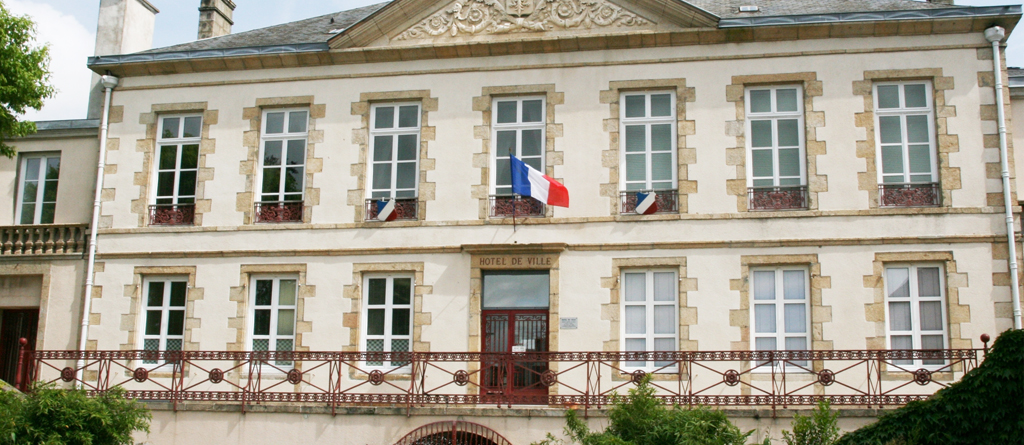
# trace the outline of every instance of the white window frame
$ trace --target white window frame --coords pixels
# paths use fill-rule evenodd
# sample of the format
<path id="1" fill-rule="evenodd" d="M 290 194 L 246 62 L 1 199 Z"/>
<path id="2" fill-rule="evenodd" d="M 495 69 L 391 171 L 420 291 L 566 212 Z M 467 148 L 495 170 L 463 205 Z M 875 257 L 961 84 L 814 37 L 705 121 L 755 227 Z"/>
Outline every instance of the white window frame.
<path id="1" fill-rule="evenodd" d="M 406 273 L 396 273 L 394 274 L 368 274 L 363 277 L 362 297 L 364 302 L 361 312 L 361 351 L 370 351 L 367 345 L 369 340 L 383 340 L 383 352 L 413 352 L 413 340 L 415 312 L 414 308 L 416 283 L 413 275 Z M 386 285 L 385 304 L 370 306 L 369 301 L 369 284 L 371 279 L 386 279 Z M 393 309 L 409 309 L 409 335 L 393 335 Z M 368 313 L 370 309 L 383 309 L 385 315 L 383 335 L 369 335 Z M 410 279 L 410 292 L 408 304 L 394 304 L 394 279 Z M 411 373 L 411 363 L 400 367 L 385 365 L 389 362 L 382 362 L 378 365 L 371 362 L 364 362 L 364 366 L 368 369 L 376 369 L 401 373 Z M 391 351 L 392 340 L 403 340 L 407 340 L 409 347 L 408 351 Z"/>
<path id="2" fill-rule="evenodd" d="M 786 338 L 804 338 L 808 350 L 813 349 L 811 334 L 812 330 L 811 322 L 812 316 L 812 311 L 810 291 L 810 276 L 809 267 L 802 265 L 781 265 L 773 266 L 751 267 L 749 271 L 750 324 L 751 350 L 758 351 L 756 344 L 758 338 L 774 338 L 776 342 L 776 351 L 786 351 Z M 801 335 L 797 333 L 790 334 L 785 331 L 785 304 L 795 304 L 802 301 L 805 308 L 805 332 Z M 771 300 L 755 300 L 755 272 L 764 272 L 771 271 L 775 273 L 775 298 Z M 784 276 L 786 271 L 799 271 L 803 273 L 804 295 L 804 300 L 785 299 Z M 757 333 L 756 308 L 757 304 L 770 304 L 775 305 L 775 333 Z M 777 372 L 783 368 L 783 362 L 777 362 L 773 365 L 766 362 L 758 362 L 754 364 L 753 372 L 771 372 L 773 367 Z M 794 364 L 784 366 L 788 372 L 800 372 L 804 370 Z M 802 367 L 810 369 L 810 361 L 796 361 L 803 362 Z"/>
<path id="3" fill-rule="evenodd" d="M 647 351 L 653 351 L 655 339 L 673 339 L 674 351 L 678 351 L 680 323 L 679 316 L 679 270 L 667 268 L 654 268 L 650 269 L 624 269 L 620 271 L 621 282 L 620 289 L 620 337 L 622 341 L 622 348 L 624 352 L 627 339 L 644 339 L 647 346 Z M 673 293 L 672 310 L 674 321 L 674 334 L 654 334 L 654 306 L 667 306 L 667 301 L 654 301 L 654 273 L 672 273 Z M 627 334 L 627 326 L 626 309 L 630 306 L 640 306 L 645 308 L 646 317 L 645 322 L 646 334 Z M 626 301 L 626 274 L 645 274 L 645 301 Z M 657 370 L 664 373 L 675 373 L 680 371 L 677 363 L 667 366 L 658 366 L 656 361 L 647 361 L 641 366 L 637 366 L 635 362 L 624 361 L 621 365 L 623 369 L 653 372 Z"/>
<path id="4" fill-rule="evenodd" d="M 927 115 L 929 142 L 929 154 L 931 183 L 939 183 L 937 155 L 937 141 L 932 82 L 928 80 L 918 80 L 916 81 L 878 82 L 873 85 L 875 135 L 877 180 L 878 184 L 887 184 L 883 181 L 885 176 L 896 176 L 892 174 L 884 174 L 884 166 L 882 158 L 883 147 L 881 137 L 881 126 L 880 121 L 882 117 L 893 116 L 900 116 L 901 135 L 902 139 L 901 146 L 903 165 L 902 181 L 894 184 L 916 183 L 910 180 L 909 146 L 906 117 L 916 115 Z M 909 108 L 905 106 L 905 85 L 923 84 L 925 88 L 926 106 L 919 108 Z M 900 108 L 880 109 L 879 104 L 880 98 L 878 90 L 880 86 L 898 86 Z"/>
<path id="5" fill-rule="evenodd" d="M 43 206 L 48 203 L 44 200 L 45 196 L 46 168 L 49 159 L 57 158 L 60 163 L 61 152 L 42 152 L 38 153 L 23 153 L 20 160 L 16 205 L 15 223 L 19 225 L 32 225 L 45 224 L 41 222 Z M 31 223 L 22 223 L 22 214 L 24 203 L 24 198 L 28 169 L 28 161 L 31 159 L 40 159 L 40 163 L 37 181 L 36 197 L 34 201 L 35 207 Z M 57 200 L 53 201 L 54 207 L 54 221 L 56 221 L 56 206 Z M 59 194 L 59 170 L 58 172 L 58 178 L 55 182 L 57 183 Z M 53 224 L 54 222 L 44 223 L 47 224 Z"/>
<path id="6" fill-rule="evenodd" d="M 202 115 L 190 114 L 177 114 L 173 115 L 160 115 L 158 121 L 156 151 L 153 161 L 153 171 L 152 188 L 150 202 L 159 205 L 157 201 L 163 199 L 171 199 L 172 202 L 163 205 L 182 204 L 194 204 L 197 198 L 199 159 L 201 155 L 202 129 Z M 175 176 L 172 196 L 159 196 L 159 174 L 166 172 L 173 172 Z M 181 163 L 184 145 L 197 145 L 197 163 L 195 168 L 183 169 Z M 160 165 L 161 155 L 163 146 L 176 146 L 176 157 L 174 169 L 161 170 Z M 179 195 L 181 176 L 182 172 L 193 172 L 196 174 L 193 195 Z M 183 137 L 184 132 L 185 118 L 200 117 L 200 135 L 189 138 Z M 178 138 L 164 138 L 162 134 L 164 119 L 178 118 Z M 191 201 L 182 202 L 183 199 Z"/>
<path id="7" fill-rule="evenodd" d="M 755 188 L 788 187 L 802 187 L 807 185 L 806 158 L 806 134 L 804 118 L 803 87 L 798 85 L 753 86 L 745 88 L 745 107 L 746 171 L 748 182 L 748 187 Z M 781 185 L 781 180 L 779 156 L 779 140 L 778 121 L 797 119 L 798 131 L 799 184 Z M 755 186 L 753 150 L 768 150 L 772 151 L 773 182 L 772 186 Z M 761 121 L 768 120 L 772 122 L 772 142 L 771 147 L 767 148 L 762 147 L 754 148 L 752 126 L 754 120 Z M 770 90 L 772 112 L 752 112 L 751 91 Z M 787 89 L 795 89 L 797 93 L 796 101 L 797 111 L 777 111 L 777 91 Z M 770 179 L 764 176 L 755 179 Z"/>
<path id="8" fill-rule="evenodd" d="M 308 108 L 286 108 L 278 109 L 264 109 L 262 113 L 260 145 L 259 149 L 258 170 L 254 191 L 256 195 L 256 202 L 303 202 L 305 197 L 306 163 L 309 151 L 308 134 L 310 122 L 310 113 Z M 281 166 L 271 166 L 281 171 L 278 188 L 274 194 L 278 195 L 279 199 L 275 201 L 263 201 L 263 179 L 267 166 L 264 166 L 266 143 L 270 141 L 282 141 L 282 149 Z M 286 170 L 292 167 L 301 167 L 302 171 L 299 187 L 299 200 L 288 201 L 285 197 L 286 194 L 296 194 L 294 193 L 285 193 Z M 288 140 L 303 140 L 304 148 L 302 164 L 298 165 L 287 165 Z M 283 133 L 267 134 L 267 127 L 268 122 L 267 115 L 271 113 L 284 113 Z M 288 133 L 292 112 L 306 112 L 306 128 L 304 132 Z"/>
<path id="9" fill-rule="evenodd" d="M 250 278 L 248 295 L 249 307 L 248 313 L 250 322 L 248 323 L 247 336 L 247 343 L 248 351 L 256 352 L 253 346 L 256 340 L 268 340 L 268 345 L 267 351 L 276 351 L 277 341 L 291 339 L 292 343 L 292 351 L 297 351 L 298 347 L 296 334 L 298 318 L 297 308 L 299 297 L 299 280 L 297 275 L 279 274 L 281 275 L 255 275 Z M 257 308 L 256 301 L 257 281 L 272 280 L 271 305 L 262 305 Z M 287 305 L 280 304 L 280 282 L 286 280 L 295 281 L 295 304 Z M 277 330 L 280 310 L 293 310 L 292 335 L 277 334 Z M 270 310 L 270 322 L 268 334 L 262 335 L 255 334 L 256 324 L 255 313 L 257 309 L 264 310 Z M 261 365 L 272 370 L 271 366 L 285 367 L 294 365 L 292 361 L 274 361 Z"/>
<path id="10" fill-rule="evenodd" d="M 498 97 L 493 98 L 491 112 L 491 149 L 489 190 L 491 195 L 497 195 L 497 161 L 499 157 L 507 157 L 509 153 L 497 153 L 498 131 L 516 131 L 516 157 L 522 160 L 522 132 L 528 130 L 541 130 L 540 166 L 538 170 L 545 174 L 546 166 L 547 144 L 546 139 L 547 105 L 545 96 L 528 95 L 526 96 Z M 541 117 L 539 122 L 522 122 L 523 101 L 541 100 Z M 517 114 L 515 123 L 498 123 L 498 102 L 513 102 L 517 103 Z M 512 196 L 511 188 L 509 193 L 500 196 Z"/>
<path id="11" fill-rule="evenodd" d="M 188 276 L 175 276 L 146 276 L 143 280 L 141 303 L 142 307 L 140 321 L 138 350 L 146 350 L 145 346 L 146 340 L 158 340 L 157 351 L 167 351 L 167 340 L 177 340 L 181 342 L 181 346 L 179 350 L 183 350 L 187 319 L 188 290 L 192 287 L 188 285 Z M 149 306 L 150 285 L 157 282 L 164 283 L 162 305 L 157 307 Z M 182 333 L 178 335 L 167 335 L 169 324 L 170 311 L 182 311 Z M 150 311 L 159 311 L 161 318 L 161 332 L 155 335 L 147 334 L 146 329 Z M 184 305 L 180 306 L 171 306 L 171 299 L 172 283 L 185 283 Z M 143 367 L 150 368 L 158 367 L 168 362 L 145 360 L 141 361 Z"/>
<path id="12" fill-rule="evenodd" d="M 367 192 L 367 198 L 386 199 L 384 198 L 414 199 L 418 198 L 418 190 L 420 162 L 421 126 L 422 110 L 420 102 L 395 102 L 393 103 L 379 103 L 371 105 L 370 122 L 370 128 L 367 158 L 368 167 L 366 188 Z M 410 163 L 410 161 L 398 161 L 398 138 L 403 135 L 415 135 L 415 148 L 414 173 L 412 192 L 412 196 L 397 197 L 398 193 L 408 191 L 408 188 L 398 189 L 398 164 Z M 389 135 L 392 139 L 392 159 L 388 161 L 374 161 L 376 137 Z M 374 181 L 375 165 L 390 164 L 391 168 L 391 183 L 388 189 L 374 189 Z M 395 112 L 394 117 L 393 128 L 376 128 L 377 113 L 380 108 L 394 108 Z M 416 106 L 416 124 L 412 127 L 399 127 L 399 121 L 400 107 Z M 381 193 L 387 193 L 387 196 L 373 196 Z"/>
<path id="13" fill-rule="evenodd" d="M 949 349 L 948 320 L 946 298 L 946 282 L 945 267 L 940 263 L 886 263 L 884 269 L 883 279 L 884 283 L 885 301 L 884 309 L 885 313 L 886 347 L 892 351 L 892 336 L 912 336 L 912 349 L 922 349 L 922 335 L 941 335 L 943 339 L 943 349 Z M 909 280 L 909 298 L 898 302 L 910 302 L 911 330 L 907 331 L 894 331 L 891 324 L 890 303 L 890 284 L 887 271 L 891 268 L 908 268 Z M 923 297 L 919 295 L 919 285 L 917 272 L 918 268 L 937 268 L 939 272 L 939 297 L 931 296 Z M 941 331 L 933 330 L 926 331 L 921 329 L 920 302 L 940 302 L 941 326 Z M 948 364 L 944 359 L 942 364 L 926 364 L 920 359 L 913 359 L 911 364 L 901 360 L 893 361 L 899 366 L 906 368 L 916 368 L 933 369 L 942 368 Z"/>
<path id="14" fill-rule="evenodd" d="M 620 112 L 620 123 L 619 134 L 620 150 L 619 186 L 621 191 L 666 190 L 678 189 L 678 162 L 677 158 L 678 146 L 678 131 L 676 94 L 675 90 L 655 90 L 653 91 L 627 91 L 620 94 L 619 108 Z M 669 151 L 671 156 L 671 187 L 667 189 L 654 189 L 652 183 L 653 164 L 652 159 L 653 154 L 652 147 L 652 125 L 669 125 L 671 129 L 671 147 Z M 629 189 L 630 181 L 627 180 L 626 126 L 644 125 L 645 129 L 645 158 L 646 168 L 644 186 L 639 189 Z M 626 117 L 626 96 L 645 96 L 645 117 Z M 651 96 L 655 95 L 668 95 L 670 99 L 670 116 L 652 116 L 652 103 Z M 639 154 L 639 152 L 630 152 L 630 154 Z"/>

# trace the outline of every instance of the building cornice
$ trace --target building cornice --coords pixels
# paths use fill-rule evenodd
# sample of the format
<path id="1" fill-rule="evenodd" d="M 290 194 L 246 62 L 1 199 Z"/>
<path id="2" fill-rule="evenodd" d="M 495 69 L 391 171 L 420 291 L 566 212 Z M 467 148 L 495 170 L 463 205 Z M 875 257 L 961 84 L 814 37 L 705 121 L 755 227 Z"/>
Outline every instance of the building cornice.
<path id="1" fill-rule="evenodd" d="M 155 53 L 145 53 L 91 57 L 87 65 L 96 73 L 108 73 L 123 77 L 244 70 L 341 65 L 422 60 L 625 49 L 859 37 L 881 37 L 982 32 L 995 24 L 1011 31 L 1021 17 L 1021 5 L 993 7 L 972 7 L 929 10 L 933 15 L 919 11 L 900 11 L 888 13 L 860 13 L 752 18 L 749 24 L 726 22 L 718 28 L 697 28 L 674 31 L 635 31 L 594 35 L 568 35 L 482 41 L 338 49 L 331 49 L 327 43 L 317 43 Z"/>

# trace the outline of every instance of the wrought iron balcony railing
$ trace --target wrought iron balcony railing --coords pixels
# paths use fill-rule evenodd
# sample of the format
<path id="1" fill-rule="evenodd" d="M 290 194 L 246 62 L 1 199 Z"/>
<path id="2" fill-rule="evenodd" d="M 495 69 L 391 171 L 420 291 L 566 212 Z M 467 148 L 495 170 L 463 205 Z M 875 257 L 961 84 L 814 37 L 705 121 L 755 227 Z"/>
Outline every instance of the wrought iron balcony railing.
<path id="1" fill-rule="evenodd" d="M 150 213 L 150 226 L 156 226 L 183 225 L 193 225 L 195 214 L 195 204 L 190 203 L 188 204 L 162 204 L 152 205 L 149 207 Z"/>
<path id="2" fill-rule="evenodd" d="M 21 225 L 0 227 L 0 256 L 21 255 L 60 255 L 83 254 L 87 248 L 89 229 L 88 224 L 49 224 L 45 225 Z"/>
<path id="3" fill-rule="evenodd" d="M 808 209 L 807 196 L 807 186 L 781 186 L 779 187 L 754 187 L 748 188 L 748 210 L 754 211 L 791 210 Z"/>
<path id="4" fill-rule="evenodd" d="M 303 201 L 287 201 L 285 202 L 259 202 L 255 203 L 255 223 L 303 222 Z"/>
<path id="5" fill-rule="evenodd" d="M 546 205 L 531 197 L 527 197 L 516 195 L 492 195 L 490 198 L 490 217 L 543 217 L 546 213 Z"/>
<path id="6" fill-rule="evenodd" d="M 941 195 L 938 183 L 887 183 L 879 185 L 879 203 L 881 207 L 921 207 L 936 206 L 940 205 L 940 199 Z"/>
<path id="7" fill-rule="evenodd" d="M 655 213 L 678 213 L 678 191 L 673 189 L 671 190 L 642 190 L 624 191 L 620 192 L 620 214 L 633 214 L 637 213 L 636 209 L 639 203 L 637 193 L 645 193 L 656 192 L 655 202 L 657 203 L 658 209 Z"/>
<path id="8" fill-rule="evenodd" d="M 31 351 L 23 349 L 20 355 L 29 380 L 60 384 L 78 383 L 95 395 L 119 385 L 127 390 L 127 398 L 177 403 L 187 401 L 239 404 L 299 403 L 336 407 L 366 404 L 406 407 L 449 404 L 509 406 L 515 404 L 594 407 L 608 406 L 615 396 L 650 373 L 658 397 L 668 404 L 776 407 L 813 405 L 824 399 L 835 405 L 862 407 L 895 406 L 926 398 L 979 365 L 981 349 L 919 350 L 739 351 L 609 352 L 307 352 L 126 351 Z M 942 363 L 925 367 L 903 364 L 922 361 Z"/>
<path id="9" fill-rule="evenodd" d="M 396 220 L 416 220 L 418 217 L 418 202 L 417 198 L 402 198 L 398 199 L 394 199 L 395 205 L 394 213 L 396 214 Z M 365 201 L 365 221 L 377 221 L 379 216 L 377 203 L 381 200 L 372 198 Z"/>

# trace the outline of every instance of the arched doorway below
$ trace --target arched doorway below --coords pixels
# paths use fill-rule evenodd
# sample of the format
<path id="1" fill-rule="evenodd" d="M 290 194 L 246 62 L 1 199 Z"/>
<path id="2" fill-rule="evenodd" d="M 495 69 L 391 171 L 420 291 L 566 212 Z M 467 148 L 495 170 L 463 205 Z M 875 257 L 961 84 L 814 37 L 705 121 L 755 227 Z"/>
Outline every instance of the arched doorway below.
<path id="1" fill-rule="evenodd" d="M 512 445 L 509 441 L 496 432 L 484 426 L 472 422 L 456 421 L 445 421 L 428 424 L 417 428 L 398 441 L 395 445 Z"/>

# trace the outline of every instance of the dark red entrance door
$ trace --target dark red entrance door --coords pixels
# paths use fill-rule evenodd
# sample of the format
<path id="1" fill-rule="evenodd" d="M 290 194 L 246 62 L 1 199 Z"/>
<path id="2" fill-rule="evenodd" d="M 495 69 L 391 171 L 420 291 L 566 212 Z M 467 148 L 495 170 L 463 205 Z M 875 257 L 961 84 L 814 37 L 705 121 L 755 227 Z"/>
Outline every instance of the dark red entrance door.
<path id="1" fill-rule="evenodd" d="M 485 310 L 483 312 L 484 352 L 501 353 L 486 357 L 483 361 L 483 387 L 485 394 L 495 396 L 501 395 L 509 402 L 527 404 L 547 404 L 548 387 L 542 383 L 542 374 L 548 370 L 548 362 L 534 353 L 548 351 L 548 310 Z"/>
<path id="2" fill-rule="evenodd" d="M 11 310 L 0 310 L 0 350 L 0 379 L 14 386 L 16 380 L 20 345 L 19 340 L 24 337 L 28 341 L 26 346 L 28 350 L 34 350 L 39 313 L 39 309 Z M 30 364 L 26 361 L 23 365 L 21 390 L 27 389 L 30 378 Z"/>

